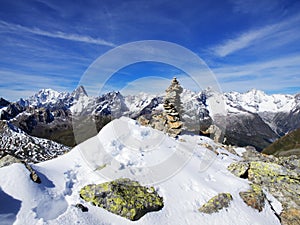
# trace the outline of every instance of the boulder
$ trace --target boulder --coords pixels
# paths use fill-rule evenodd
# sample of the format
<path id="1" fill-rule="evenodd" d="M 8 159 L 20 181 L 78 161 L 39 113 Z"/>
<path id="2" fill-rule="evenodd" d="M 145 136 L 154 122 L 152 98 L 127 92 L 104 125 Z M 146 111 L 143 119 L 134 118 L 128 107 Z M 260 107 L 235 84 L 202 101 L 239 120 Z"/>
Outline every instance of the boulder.
<path id="1" fill-rule="evenodd" d="M 130 220 L 135 221 L 139 219 L 147 213 L 153 211 L 157 211 L 163 208 L 163 198 L 159 196 L 153 187 L 149 187 L 141 186 L 138 182 L 125 178 L 121 178 L 113 181 L 100 184 L 93 184 L 87 185 L 80 190 L 80 197 L 86 201 L 105 209 L 110 212 L 115 214 L 126 218 Z"/>
<path id="2" fill-rule="evenodd" d="M 250 166 L 248 162 L 234 162 L 232 163 L 228 166 L 228 170 L 232 173 L 238 177 L 245 178 L 247 178 L 248 175 L 247 175 L 249 167 Z"/>
<path id="3" fill-rule="evenodd" d="M 258 185 L 252 184 L 251 187 L 251 189 L 245 192 L 240 192 L 239 194 L 240 196 L 247 205 L 253 208 L 258 210 L 259 212 L 263 210 L 265 203 L 265 195 L 263 192 L 262 188 Z"/>
<path id="4" fill-rule="evenodd" d="M 204 213 L 211 214 L 219 211 L 224 208 L 228 208 L 230 204 L 230 203 L 233 199 L 230 193 L 221 193 L 216 196 L 210 199 L 209 201 L 199 208 L 199 211 Z"/>

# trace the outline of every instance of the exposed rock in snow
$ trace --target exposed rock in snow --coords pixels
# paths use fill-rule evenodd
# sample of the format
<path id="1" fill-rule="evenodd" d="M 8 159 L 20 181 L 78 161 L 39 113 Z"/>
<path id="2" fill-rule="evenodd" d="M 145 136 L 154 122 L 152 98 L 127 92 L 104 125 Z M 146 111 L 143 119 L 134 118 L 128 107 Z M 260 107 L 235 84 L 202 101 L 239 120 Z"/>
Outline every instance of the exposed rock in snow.
<path id="1" fill-rule="evenodd" d="M 210 214 L 215 213 L 223 209 L 224 208 L 228 208 L 230 204 L 230 203 L 233 199 L 231 194 L 229 193 L 221 193 L 216 196 L 210 199 L 209 201 L 199 208 L 199 211 L 205 213 Z"/>
<path id="2" fill-rule="evenodd" d="M 250 150 L 243 153 L 243 160 L 241 161 L 232 163 L 228 168 L 235 175 L 248 180 L 252 182 L 252 191 L 249 191 L 240 193 L 241 196 L 247 204 L 259 210 L 262 210 L 264 193 L 261 191 L 267 192 L 267 198 L 269 203 L 271 204 L 275 214 L 280 217 L 285 216 L 281 221 L 285 220 L 284 224 L 293 224 L 291 217 L 286 217 L 286 213 L 280 214 L 281 207 L 282 205 L 283 211 L 287 211 L 300 208 L 300 197 L 299 193 L 300 185 L 299 178 L 300 170 L 300 158 L 295 156 L 289 157 L 277 157 L 264 155 Z M 273 205 L 275 201 L 279 201 L 280 207 Z M 299 212 L 295 211 L 296 215 Z"/>
<path id="3" fill-rule="evenodd" d="M 163 208 L 163 198 L 159 196 L 153 187 L 147 187 L 141 186 L 138 182 L 122 178 L 124 179 L 117 179 L 117 180 L 97 185 L 93 184 L 88 185 L 84 187 L 80 190 L 80 195 L 85 201 L 90 202 L 94 205 L 98 206 L 107 210 L 115 214 L 126 218 L 133 221 L 138 220 L 146 214 L 153 211 L 157 211 Z"/>
<path id="4" fill-rule="evenodd" d="M 257 211 L 262 211 L 265 205 L 265 195 L 262 189 L 259 185 L 253 184 L 252 184 L 250 190 L 244 192 L 240 192 L 239 194 L 240 196 L 247 205 L 253 208 L 259 210 Z"/>

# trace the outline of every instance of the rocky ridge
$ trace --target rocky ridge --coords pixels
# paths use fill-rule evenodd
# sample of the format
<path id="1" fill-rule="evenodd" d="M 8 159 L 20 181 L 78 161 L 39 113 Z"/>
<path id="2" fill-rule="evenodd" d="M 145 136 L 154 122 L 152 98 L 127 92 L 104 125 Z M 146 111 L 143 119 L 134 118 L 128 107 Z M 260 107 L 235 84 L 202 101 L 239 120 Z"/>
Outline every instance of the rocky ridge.
<path id="1" fill-rule="evenodd" d="M 52 141 L 31 136 L 9 122 L 5 121 L 0 121 L 0 158 L 1 158 L 7 155 L 10 155 L 20 160 L 28 162 L 33 162 L 35 163 L 45 161 L 54 158 L 67 152 L 71 149 L 70 148 Z"/>
<path id="2" fill-rule="evenodd" d="M 263 91 L 253 90 L 243 94 L 233 92 L 221 94 L 208 88 L 199 93 L 195 93 L 186 89 L 180 89 L 177 79 L 169 88 L 173 87 L 179 93 L 169 90 L 166 94 L 177 101 L 171 102 L 174 106 L 179 103 L 179 95 L 182 105 L 181 109 L 177 110 L 183 123 L 178 131 L 179 124 L 174 122 L 176 118 L 166 121 L 164 116 L 159 114 L 163 113 L 164 95 L 153 95 L 141 94 L 134 96 L 124 96 L 119 92 L 112 92 L 96 97 L 88 96 L 84 88 L 80 86 L 71 93 L 57 92 L 50 89 L 44 89 L 28 99 L 21 99 L 17 102 L 11 103 L 3 99 L 1 100 L 0 109 L 1 120 L 9 120 L 16 126 L 33 136 L 50 139 L 68 146 L 74 146 L 78 144 L 74 137 L 72 120 L 96 123 L 96 133 L 86 130 L 82 131 L 83 135 L 82 141 L 95 135 L 108 121 L 121 116 L 127 116 L 134 119 L 145 118 L 157 129 L 164 130 L 166 125 L 178 128 L 170 129 L 175 135 L 180 130 L 210 136 L 218 131 L 218 127 L 209 127 L 217 122 L 210 104 L 220 99 L 224 102 L 227 110 L 225 135 L 227 144 L 242 146 L 253 145 L 259 152 L 280 137 L 288 132 L 300 127 L 300 95 L 266 95 Z"/>
<path id="3" fill-rule="evenodd" d="M 284 157 L 278 157 L 270 156 L 259 153 L 252 148 L 248 148 L 246 152 L 243 153 L 242 160 L 229 165 L 228 170 L 240 178 L 247 179 L 251 182 L 252 189 L 249 193 L 241 192 L 240 195 L 242 197 L 246 204 L 261 211 L 264 205 L 264 199 L 267 199 L 264 194 L 265 191 L 269 193 L 277 199 L 281 204 L 283 209 L 281 213 L 277 215 L 284 225 L 293 225 L 300 222 L 300 175 L 300 158 L 296 156 Z M 287 213 L 292 211 L 295 216 L 296 217 L 292 218 Z M 292 221 L 297 221 L 296 223 Z"/>

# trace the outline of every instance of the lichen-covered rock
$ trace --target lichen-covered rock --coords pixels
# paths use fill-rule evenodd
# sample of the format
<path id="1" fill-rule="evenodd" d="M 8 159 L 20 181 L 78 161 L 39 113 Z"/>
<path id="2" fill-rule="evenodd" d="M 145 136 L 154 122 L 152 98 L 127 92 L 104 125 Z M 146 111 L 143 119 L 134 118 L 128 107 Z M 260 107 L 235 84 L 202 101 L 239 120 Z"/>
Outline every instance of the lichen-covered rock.
<path id="1" fill-rule="evenodd" d="M 248 175 L 247 175 L 249 167 L 249 163 L 247 162 L 235 162 L 231 163 L 228 167 L 228 170 L 235 175 L 242 178 L 247 178 Z"/>
<path id="2" fill-rule="evenodd" d="M 247 205 L 253 208 L 259 210 L 257 211 L 262 211 L 265 204 L 265 194 L 264 194 L 262 189 L 259 185 L 253 184 L 251 185 L 251 189 L 245 192 L 240 192 L 239 194 L 240 196 Z"/>
<path id="3" fill-rule="evenodd" d="M 114 181 L 104 183 L 96 185 L 97 184 L 91 184 L 84 187 L 80 190 L 80 197 L 86 201 L 103 208 L 114 214 L 119 215 L 128 219 L 134 221 L 139 219 L 147 213 L 153 211 L 157 211 L 163 208 L 163 198 L 159 196 L 153 187 L 149 187 L 141 186 L 138 182 L 125 178 L 121 178 Z"/>
<path id="4" fill-rule="evenodd" d="M 204 213 L 211 214 L 220 211 L 221 209 L 229 207 L 230 203 L 232 200 L 233 199 L 230 193 L 221 193 L 216 196 L 210 199 L 209 201 L 199 208 L 199 211 Z"/>
<path id="5" fill-rule="evenodd" d="M 280 201 L 285 208 L 298 207 L 300 206 L 300 174 L 293 170 L 290 170 L 283 166 L 279 165 L 275 163 L 270 163 L 258 161 L 250 162 L 250 167 L 248 173 L 249 180 L 256 184 L 262 185 L 269 192 Z"/>
<path id="6" fill-rule="evenodd" d="M 283 208 L 283 213 L 280 215 L 281 219 L 289 222 L 283 222 L 283 224 L 300 224 L 299 220 L 293 219 L 288 215 L 299 213 L 299 211 L 294 211 L 300 208 L 300 159 L 298 156 L 280 157 L 276 157 L 259 153 L 253 148 L 247 147 L 245 152 L 243 154 L 243 160 L 238 162 L 232 163 L 227 169 L 237 176 L 244 178 L 247 178 L 254 186 L 262 188 L 276 198 L 281 204 Z M 248 192 L 245 192 L 240 195 L 248 205 L 255 205 L 254 196 Z M 247 167 L 246 165 L 249 165 L 244 175 L 243 173 Z M 289 211 L 291 209 L 296 209 L 293 211 Z M 297 222 L 290 222 L 295 220 Z"/>
<path id="7" fill-rule="evenodd" d="M 298 208 L 299 209 L 293 208 L 289 208 L 291 209 L 285 210 L 280 214 L 281 220 L 282 225 L 299 225 L 300 223 L 300 209 Z"/>

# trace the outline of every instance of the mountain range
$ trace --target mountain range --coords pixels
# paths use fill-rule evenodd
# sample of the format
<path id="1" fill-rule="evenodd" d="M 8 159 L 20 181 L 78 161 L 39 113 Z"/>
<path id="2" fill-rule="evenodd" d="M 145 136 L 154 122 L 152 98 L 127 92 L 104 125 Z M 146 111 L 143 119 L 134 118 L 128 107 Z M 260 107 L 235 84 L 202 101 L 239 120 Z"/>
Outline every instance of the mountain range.
<path id="1" fill-rule="evenodd" d="M 21 130 L 26 134 L 35 137 L 44 138 L 72 147 L 96 135 L 105 124 L 116 118 L 123 116 L 137 119 L 142 116 L 149 119 L 154 114 L 163 110 L 163 100 L 164 94 L 152 95 L 142 93 L 135 95 L 124 96 L 119 92 L 110 92 L 100 96 L 88 96 L 83 86 L 79 86 L 72 93 L 60 92 L 49 89 L 43 89 L 34 95 L 26 99 L 21 99 L 15 102 L 10 102 L 2 98 L 0 100 L 0 119 Z M 300 127 L 300 94 L 292 95 L 286 95 L 280 94 L 268 95 L 258 90 L 252 90 L 243 94 L 235 92 L 219 93 L 208 88 L 198 93 L 185 89 L 181 95 L 181 99 L 184 112 L 182 117 L 188 127 L 191 122 L 194 126 L 185 129 L 198 134 L 202 132 L 197 128 L 208 121 L 215 121 L 217 117 L 211 104 L 217 101 L 223 101 L 226 113 L 224 122 L 225 132 L 224 143 L 239 146 L 254 146 L 259 152 L 282 136 Z M 80 132 L 74 137 L 73 128 Z"/>

